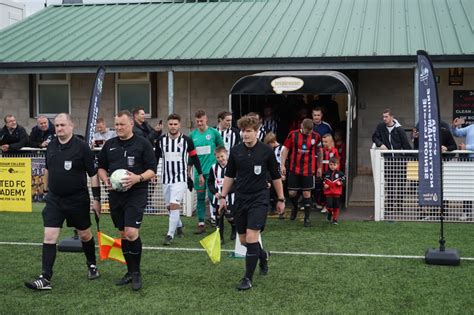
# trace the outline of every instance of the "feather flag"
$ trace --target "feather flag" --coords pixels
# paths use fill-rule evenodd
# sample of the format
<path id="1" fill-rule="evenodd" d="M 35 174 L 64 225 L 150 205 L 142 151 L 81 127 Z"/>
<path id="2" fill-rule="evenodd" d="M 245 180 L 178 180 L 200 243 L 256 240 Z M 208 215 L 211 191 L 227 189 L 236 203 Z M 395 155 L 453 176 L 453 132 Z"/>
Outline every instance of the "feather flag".
<path id="1" fill-rule="evenodd" d="M 121 239 L 116 239 L 109 236 L 99 231 L 98 232 L 99 252 L 101 260 L 112 259 L 122 263 L 126 264 L 125 258 L 124 258 L 121 246 Z"/>
<path id="2" fill-rule="evenodd" d="M 206 251 L 209 256 L 211 260 L 214 264 L 220 262 L 221 258 L 221 250 L 220 231 L 217 227 L 216 231 L 207 236 L 201 240 L 200 239 L 200 243 Z"/>

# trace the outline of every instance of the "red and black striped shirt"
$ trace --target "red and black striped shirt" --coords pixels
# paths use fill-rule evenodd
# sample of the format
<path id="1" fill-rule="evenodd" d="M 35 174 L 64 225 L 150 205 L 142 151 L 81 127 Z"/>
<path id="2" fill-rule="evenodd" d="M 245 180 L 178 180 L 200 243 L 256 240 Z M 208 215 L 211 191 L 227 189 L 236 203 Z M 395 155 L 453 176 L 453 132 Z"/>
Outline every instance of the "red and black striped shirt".
<path id="1" fill-rule="evenodd" d="M 318 145 L 321 140 L 320 135 L 313 131 L 307 135 L 303 134 L 300 130 L 293 130 L 288 135 L 283 145 L 289 150 L 289 171 L 297 175 L 310 176 L 315 174 L 316 166 L 316 153 L 318 149 Z"/>
<path id="2" fill-rule="evenodd" d="M 333 157 L 335 157 L 339 159 L 339 154 L 337 148 L 334 147 L 329 149 L 325 148 L 322 149 L 322 171 L 323 173 L 329 171 L 329 159 Z"/>

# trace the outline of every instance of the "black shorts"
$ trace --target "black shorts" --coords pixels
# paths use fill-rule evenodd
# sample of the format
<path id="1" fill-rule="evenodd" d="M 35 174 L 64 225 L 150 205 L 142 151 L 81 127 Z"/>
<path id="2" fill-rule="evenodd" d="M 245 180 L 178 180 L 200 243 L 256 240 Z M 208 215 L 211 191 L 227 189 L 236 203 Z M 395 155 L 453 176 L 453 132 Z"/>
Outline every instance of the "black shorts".
<path id="1" fill-rule="evenodd" d="M 326 196 L 326 207 L 329 208 L 335 209 L 336 208 L 340 208 L 340 196 Z"/>
<path id="2" fill-rule="evenodd" d="M 68 227 L 73 227 L 79 230 L 86 230 L 91 226 L 90 211 L 90 198 L 88 192 L 85 192 L 68 196 L 59 196 L 49 192 L 46 198 L 46 205 L 42 212 L 44 227 L 62 228 L 65 219 Z"/>
<path id="3" fill-rule="evenodd" d="M 142 222 L 145 206 L 146 208 L 147 202 L 148 191 L 146 188 L 142 189 L 133 189 L 132 191 L 120 192 L 113 191 L 109 192 L 109 202 L 111 217 L 116 228 L 118 228 L 121 232 L 126 227 L 140 228 Z"/>
<path id="4" fill-rule="evenodd" d="M 287 179 L 288 183 L 288 190 L 297 190 L 308 191 L 314 189 L 315 185 L 314 178 L 314 176 L 310 175 L 312 176 L 297 175 L 290 172 Z"/>
<path id="5" fill-rule="evenodd" d="M 236 192 L 236 197 L 234 205 L 234 221 L 236 225 L 237 231 L 240 234 L 245 234 L 247 229 L 263 231 L 266 222 L 267 214 L 269 207 L 269 190 L 266 189 L 254 194 L 242 195 Z"/>

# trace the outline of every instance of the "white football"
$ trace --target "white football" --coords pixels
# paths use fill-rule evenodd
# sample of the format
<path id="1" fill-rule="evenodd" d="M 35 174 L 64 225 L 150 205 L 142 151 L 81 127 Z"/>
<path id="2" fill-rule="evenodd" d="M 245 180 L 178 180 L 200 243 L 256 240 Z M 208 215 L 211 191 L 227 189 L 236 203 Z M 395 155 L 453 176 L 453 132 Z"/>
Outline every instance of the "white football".
<path id="1" fill-rule="evenodd" d="M 125 190 L 122 184 L 122 179 L 127 176 L 127 170 L 125 169 L 118 169 L 114 171 L 110 177 L 110 181 L 113 189 L 120 192 Z"/>

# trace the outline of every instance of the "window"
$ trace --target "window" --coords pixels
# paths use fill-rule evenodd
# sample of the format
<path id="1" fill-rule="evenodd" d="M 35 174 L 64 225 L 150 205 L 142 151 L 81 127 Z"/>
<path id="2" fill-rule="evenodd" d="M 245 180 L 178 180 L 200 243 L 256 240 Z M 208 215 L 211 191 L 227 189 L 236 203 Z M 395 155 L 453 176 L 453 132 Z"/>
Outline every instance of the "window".
<path id="1" fill-rule="evenodd" d="M 65 112 L 70 113 L 70 74 L 39 74 L 37 77 L 37 115 L 43 114 L 51 116 L 61 112 Z"/>
<path id="2" fill-rule="evenodd" d="M 133 108 L 140 106 L 144 108 L 147 117 L 151 117 L 151 103 L 150 101 L 151 97 L 150 78 L 149 73 L 132 72 L 128 73 L 116 73 L 116 107 L 117 111 L 126 110 L 132 111 Z"/>

